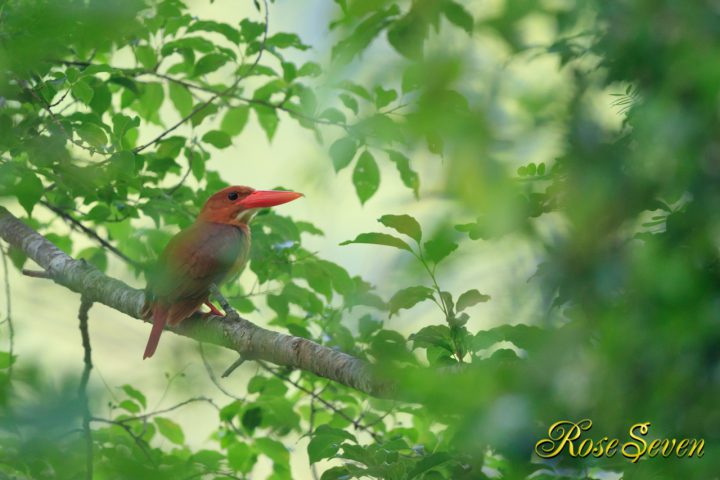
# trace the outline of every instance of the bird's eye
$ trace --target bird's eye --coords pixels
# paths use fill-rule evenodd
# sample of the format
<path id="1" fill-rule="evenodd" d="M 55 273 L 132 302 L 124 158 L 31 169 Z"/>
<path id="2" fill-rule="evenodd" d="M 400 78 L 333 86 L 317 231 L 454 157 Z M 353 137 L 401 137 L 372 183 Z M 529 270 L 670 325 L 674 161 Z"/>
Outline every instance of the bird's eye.
<path id="1" fill-rule="evenodd" d="M 239 198 L 239 194 L 238 193 L 233 191 L 233 192 L 228 193 L 228 199 L 231 201 L 235 201 Z"/>

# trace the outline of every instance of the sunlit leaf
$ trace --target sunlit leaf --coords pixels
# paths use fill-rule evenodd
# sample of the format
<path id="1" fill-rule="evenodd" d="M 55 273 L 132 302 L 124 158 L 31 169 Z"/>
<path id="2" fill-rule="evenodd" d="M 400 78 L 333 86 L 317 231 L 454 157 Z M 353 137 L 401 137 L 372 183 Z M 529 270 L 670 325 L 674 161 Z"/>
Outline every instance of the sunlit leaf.
<path id="1" fill-rule="evenodd" d="M 417 242 L 421 242 L 422 234 L 421 226 L 414 217 L 405 214 L 403 215 L 383 215 L 379 220 L 380 223 L 394 229 L 399 232 L 409 236 Z"/>
<path id="2" fill-rule="evenodd" d="M 465 30 L 468 34 L 472 34 L 474 25 L 474 20 L 471 14 L 460 4 L 451 0 L 443 2 L 443 10 L 446 17 L 450 22 Z"/>
<path id="3" fill-rule="evenodd" d="M 472 289 L 465 292 L 458 298 L 456 306 L 457 311 L 460 312 L 467 308 L 479 303 L 488 301 L 492 298 L 488 295 L 482 294 L 476 289 Z"/>
<path id="4" fill-rule="evenodd" d="M 201 58 L 196 64 L 193 72 L 193 76 L 201 76 L 212 72 L 218 69 L 227 63 L 228 59 L 225 55 L 214 53 L 210 53 Z"/>
<path id="5" fill-rule="evenodd" d="M 262 105 L 254 105 L 253 107 L 257 115 L 260 125 L 265 132 L 269 141 L 272 141 L 279 123 L 279 118 L 275 109 Z"/>
<path id="6" fill-rule="evenodd" d="M 424 243 L 424 248 L 427 258 L 436 264 L 440 262 L 458 248 L 458 244 L 453 241 L 448 239 L 443 236 L 440 236 Z"/>
<path id="7" fill-rule="evenodd" d="M 344 137 L 334 142 L 331 146 L 329 152 L 332 159 L 335 171 L 338 172 L 348 166 L 352 162 L 357 150 L 357 142 L 353 139 L 349 137 Z"/>
<path id="8" fill-rule="evenodd" d="M 411 168 L 409 159 L 401 153 L 393 150 L 387 150 L 390 160 L 394 162 L 400 174 L 403 184 L 407 187 L 413 190 L 415 197 L 418 198 L 419 194 L 419 175 Z"/>
<path id="9" fill-rule="evenodd" d="M 83 140 L 93 147 L 102 147 L 107 143 L 108 139 L 105 131 L 100 127 L 92 123 L 84 123 L 76 128 L 76 132 L 80 137 Z"/>
<path id="10" fill-rule="evenodd" d="M 375 104 L 378 109 L 388 105 L 392 102 L 397 99 L 397 92 L 391 88 L 387 90 L 379 86 L 374 89 L 375 95 Z"/>
<path id="11" fill-rule="evenodd" d="M 157 426 L 160 433 L 162 435 L 173 443 L 180 445 L 184 444 L 185 440 L 185 437 L 181 427 L 173 421 L 164 417 L 155 417 L 154 421 Z"/>
<path id="12" fill-rule="evenodd" d="M 378 190 L 380 182 L 380 171 L 374 158 L 370 152 L 365 150 L 360 156 L 355 166 L 352 178 L 358 197 L 363 204 L 373 196 Z"/>
<path id="13" fill-rule="evenodd" d="M 415 286 L 403 289 L 395 293 L 392 298 L 388 301 L 388 305 L 390 316 L 397 314 L 400 309 L 408 309 L 423 301 L 433 299 L 433 290 L 427 287 L 421 286 Z"/>
<path id="14" fill-rule="evenodd" d="M 169 96 L 173 104 L 181 116 L 185 117 L 192 111 L 193 105 L 193 97 L 187 87 L 172 82 L 168 84 Z"/>
<path id="15" fill-rule="evenodd" d="M 81 80 L 74 84 L 71 88 L 72 95 L 79 100 L 84 103 L 89 105 L 92 100 L 94 93 L 93 89 L 85 80 Z"/>
<path id="16" fill-rule="evenodd" d="M 214 146 L 219 149 L 223 149 L 228 147 L 232 144 L 232 140 L 229 135 L 225 132 L 220 130 L 212 130 L 203 135 L 202 140 L 203 142 L 208 143 Z"/>
<path id="17" fill-rule="evenodd" d="M 130 397 L 138 401 L 144 408 L 147 407 L 147 402 L 145 396 L 141 392 L 130 385 L 125 384 L 121 387 L 126 394 Z"/>
<path id="18" fill-rule="evenodd" d="M 340 245 L 346 245 L 354 243 L 359 243 L 381 245 L 390 246 L 408 251 L 412 251 L 409 245 L 401 239 L 388 234 L 380 233 L 362 233 L 353 240 L 340 243 Z"/>

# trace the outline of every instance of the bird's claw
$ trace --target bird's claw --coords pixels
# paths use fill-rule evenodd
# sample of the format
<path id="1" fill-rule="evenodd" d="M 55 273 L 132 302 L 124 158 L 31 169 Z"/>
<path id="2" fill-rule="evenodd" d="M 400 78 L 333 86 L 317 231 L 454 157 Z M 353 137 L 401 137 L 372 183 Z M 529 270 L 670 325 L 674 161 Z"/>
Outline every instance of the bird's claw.
<path id="1" fill-rule="evenodd" d="M 204 314 L 205 319 L 211 315 L 213 315 L 221 317 L 225 317 L 227 315 L 221 311 L 210 302 L 208 301 L 204 303 L 210 310 L 211 311 Z"/>

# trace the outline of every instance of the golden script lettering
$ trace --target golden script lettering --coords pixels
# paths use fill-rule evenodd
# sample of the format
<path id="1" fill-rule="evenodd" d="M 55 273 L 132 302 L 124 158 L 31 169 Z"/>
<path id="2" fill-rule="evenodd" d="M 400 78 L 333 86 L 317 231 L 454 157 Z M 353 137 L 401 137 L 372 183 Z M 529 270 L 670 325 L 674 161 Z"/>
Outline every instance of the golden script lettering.
<path id="1" fill-rule="evenodd" d="M 600 457 L 613 457 L 619 452 L 626 458 L 635 463 L 645 456 L 651 458 L 659 456 L 667 458 L 673 456 L 680 458 L 702 457 L 704 453 L 704 439 L 655 439 L 650 442 L 645 438 L 649 431 L 650 422 L 637 423 L 631 426 L 629 430 L 630 440 L 621 443 L 619 439 L 604 436 L 600 439 L 582 438 L 583 434 L 591 429 L 593 424 L 591 419 L 585 419 L 578 422 L 564 420 L 553 423 L 549 428 L 547 437 L 538 441 L 535 446 L 535 452 L 540 458 L 549 459 L 557 456 L 564 452 L 573 458 Z"/>

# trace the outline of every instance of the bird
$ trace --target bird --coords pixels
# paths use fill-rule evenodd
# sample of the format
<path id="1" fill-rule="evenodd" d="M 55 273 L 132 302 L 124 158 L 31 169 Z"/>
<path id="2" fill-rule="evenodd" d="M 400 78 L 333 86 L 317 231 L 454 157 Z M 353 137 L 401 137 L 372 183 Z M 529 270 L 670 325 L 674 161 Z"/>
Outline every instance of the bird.
<path id="1" fill-rule="evenodd" d="M 152 357 L 156 350 L 162 332 L 166 325 L 175 326 L 198 311 L 203 305 L 207 305 L 213 314 L 222 315 L 209 300 L 210 288 L 232 278 L 241 271 L 249 257 L 251 239 L 248 223 L 260 209 L 279 205 L 298 199 L 302 194 L 292 191 L 270 190 L 258 190 L 245 186 L 229 186 L 210 196 L 194 222 L 171 238 L 158 260 L 156 267 L 149 277 L 143 314 L 144 320 L 152 320 L 152 328 L 142 359 Z"/>

